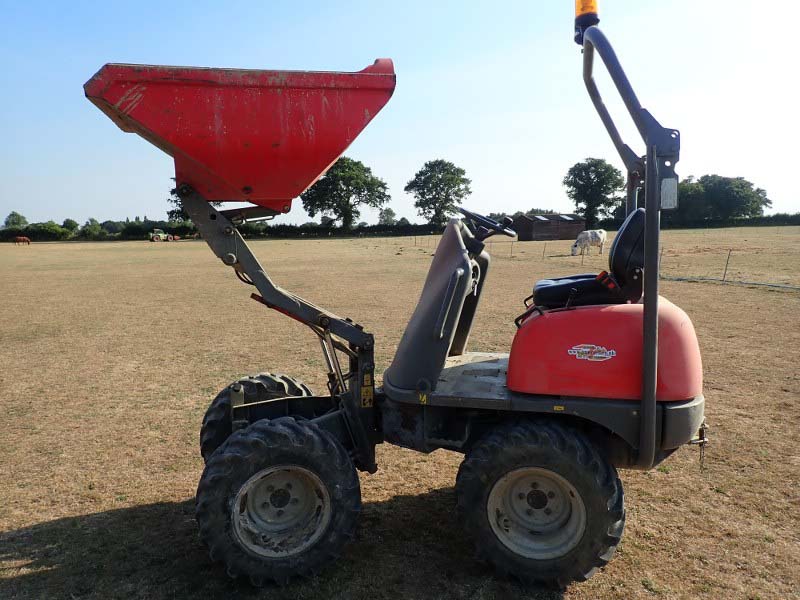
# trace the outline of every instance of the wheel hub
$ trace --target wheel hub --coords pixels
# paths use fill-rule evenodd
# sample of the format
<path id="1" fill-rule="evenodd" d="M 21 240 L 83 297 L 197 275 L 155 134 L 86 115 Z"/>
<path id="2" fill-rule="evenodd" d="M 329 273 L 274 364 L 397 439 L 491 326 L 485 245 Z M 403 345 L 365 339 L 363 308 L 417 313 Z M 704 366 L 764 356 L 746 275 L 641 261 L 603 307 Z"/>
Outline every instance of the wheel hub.
<path id="1" fill-rule="evenodd" d="M 563 556 L 578 544 L 586 528 L 586 508 L 575 487 L 566 479 L 553 471 L 536 467 L 525 467 L 508 472 L 495 483 L 490 492 L 487 503 L 487 517 L 494 533 L 503 544 L 516 553 L 531 559 L 544 560 Z"/>
<path id="2" fill-rule="evenodd" d="M 313 545 L 322 535 L 330 522 L 331 514 L 331 501 L 327 488 L 316 474 L 303 467 L 293 465 L 271 467 L 256 473 L 240 488 L 232 504 L 233 529 L 240 543 L 249 551 L 258 555 L 270 557 L 280 557 L 298 554 Z"/>
<path id="3" fill-rule="evenodd" d="M 285 489 L 279 489 L 270 494 L 270 502 L 274 507 L 279 508 L 283 508 L 289 503 L 292 498 L 290 493 Z"/>
<path id="4" fill-rule="evenodd" d="M 540 509 L 544 508 L 547 504 L 548 499 L 546 494 L 539 490 L 531 490 L 527 495 L 527 502 L 529 506 L 535 509 Z"/>

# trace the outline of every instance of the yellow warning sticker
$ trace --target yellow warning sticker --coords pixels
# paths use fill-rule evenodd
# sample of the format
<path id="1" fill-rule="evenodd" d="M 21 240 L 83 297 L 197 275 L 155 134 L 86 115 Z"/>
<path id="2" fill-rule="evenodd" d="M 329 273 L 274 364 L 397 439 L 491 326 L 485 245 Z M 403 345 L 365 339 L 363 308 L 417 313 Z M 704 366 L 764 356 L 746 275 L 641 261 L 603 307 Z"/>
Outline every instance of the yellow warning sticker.
<path id="1" fill-rule="evenodd" d="M 361 408 L 368 408 L 373 406 L 374 396 L 374 388 L 371 386 L 361 387 Z"/>

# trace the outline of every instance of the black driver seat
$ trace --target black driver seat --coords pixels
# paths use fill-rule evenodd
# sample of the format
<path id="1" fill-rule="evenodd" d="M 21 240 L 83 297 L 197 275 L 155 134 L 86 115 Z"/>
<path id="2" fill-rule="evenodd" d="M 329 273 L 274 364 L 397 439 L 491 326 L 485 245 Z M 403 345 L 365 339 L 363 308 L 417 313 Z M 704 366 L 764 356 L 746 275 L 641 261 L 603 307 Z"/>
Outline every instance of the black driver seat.
<path id="1" fill-rule="evenodd" d="M 533 304 L 539 307 L 549 309 L 565 307 L 569 301 L 569 306 L 576 306 L 600 304 L 615 304 L 638 301 L 642 294 L 642 271 L 644 263 L 644 239 L 645 209 L 639 208 L 629 214 L 617 233 L 609 252 L 609 273 L 593 274 L 583 274 L 553 279 L 546 279 L 536 282 L 533 292 Z"/>

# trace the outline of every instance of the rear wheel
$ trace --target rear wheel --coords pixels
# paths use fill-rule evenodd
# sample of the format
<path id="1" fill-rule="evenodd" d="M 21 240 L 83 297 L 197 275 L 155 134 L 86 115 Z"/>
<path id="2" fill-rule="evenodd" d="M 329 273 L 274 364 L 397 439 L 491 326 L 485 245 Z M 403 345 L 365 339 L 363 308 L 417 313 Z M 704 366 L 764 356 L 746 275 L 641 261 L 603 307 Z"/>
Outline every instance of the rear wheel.
<path id="1" fill-rule="evenodd" d="M 306 385 L 291 377 L 281 374 L 262 373 L 258 375 L 242 378 L 223 389 L 212 402 L 206 412 L 202 424 L 200 434 L 200 450 L 203 458 L 206 463 L 211 455 L 232 434 L 231 419 L 231 394 L 235 385 L 241 385 L 243 389 L 245 402 L 252 402 L 292 396 L 311 396 L 312 392 Z"/>
<path id="2" fill-rule="evenodd" d="M 284 417 L 279 419 L 259 421 L 235 433 L 210 457 L 199 483 L 196 500 L 196 515 L 202 541 L 207 545 L 212 559 L 224 563 L 230 577 L 245 576 L 257 587 L 270 580 L 284 585 L 292 576 L 312 576 L 338 556 L 345 543 L 353 536 L 361 503 L 359 481 L 354 465 L 343 446 L 329 434 L 310 422 Z"/>
<path id="3" fill-rule="evenodd" d="M 467 531 L 475 540 L 478 556 L 490 563 L 503 575 L 510 575 L 529 583 L 541 583 L 563 587 L 574 581 L 585 581 L 610 560 L 622 535 L 625 518 L 623 490 L 615 469 L 580 432 L 557 423 L 533 421 L 503 425 L 493 430 L 476 443 L 459 469 L 456 487 L 459 511 Z"/>

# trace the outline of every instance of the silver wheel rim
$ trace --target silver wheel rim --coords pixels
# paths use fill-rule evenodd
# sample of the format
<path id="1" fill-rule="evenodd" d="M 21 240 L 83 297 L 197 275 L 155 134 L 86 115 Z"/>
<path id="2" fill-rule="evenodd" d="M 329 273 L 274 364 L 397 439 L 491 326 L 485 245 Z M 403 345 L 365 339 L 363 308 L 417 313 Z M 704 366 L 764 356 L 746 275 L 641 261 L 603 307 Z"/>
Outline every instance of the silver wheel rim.
<path id="1" fill-rule="evenodd" d="M 508 472 L 495 483 L 490 492 L 487 503 L 487 515 L 491 528 L 499 540 L 509 549 L 515 553 L 529 559 L 542 560 L 557 558 L 566 554 L 578 544 L 586 529 L 586 511 L 583 501 L 574 486 L 562 476 L 552 471 L 536 467 L 525 467 Z"/>
<path id="2" fill-rule="evenodd" d="M 316 474 L 305 468 L 294 464 L 267 468 L 255 474 L 241 487 L 234 500 L 232 507 L 233 530 L 240 543 L 249 551 L 260 556 L 273 557 L 285 557 L 301 553 L 315 544 L 327 529 L 331 519 L 331 501 L 327 488 Z"/>

